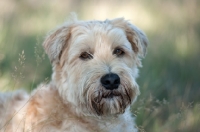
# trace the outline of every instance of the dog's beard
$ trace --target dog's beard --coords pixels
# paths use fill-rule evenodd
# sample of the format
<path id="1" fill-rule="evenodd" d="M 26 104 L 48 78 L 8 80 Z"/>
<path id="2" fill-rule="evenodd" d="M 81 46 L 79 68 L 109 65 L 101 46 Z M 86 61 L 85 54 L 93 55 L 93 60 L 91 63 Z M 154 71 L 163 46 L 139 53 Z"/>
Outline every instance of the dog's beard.
<path id="1" fill-rule="evenodd" d="M 107 90 L 99 84 L 98 87 L 94 87 L 97 86 L 94 84 L 90 86 L 87 92 L 87 99 L 88 109 L 92 110 L 91 111 L 99 116 L 115 115 L 118 114 L 124 113 L 125 109 L 131 104 L 134 99 L 136 94 L 135 93 L 134 88 L 128 87 L 127 82 L 126 85 L 122 84 L 120 84 L 119 88 L 114 90 Z"/>

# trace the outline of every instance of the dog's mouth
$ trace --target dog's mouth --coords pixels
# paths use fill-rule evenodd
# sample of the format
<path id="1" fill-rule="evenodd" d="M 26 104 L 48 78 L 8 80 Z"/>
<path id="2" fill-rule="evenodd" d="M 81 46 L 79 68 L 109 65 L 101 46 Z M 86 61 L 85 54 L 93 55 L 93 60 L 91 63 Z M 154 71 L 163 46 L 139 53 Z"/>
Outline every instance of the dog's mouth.
<path id="1" fill-rule="evenodd" d="M 126 96 L 122 94 L 121 95 L 120 91 L 115 90 L 109 91 L 108 90 L 103 92 L 98 92 L 98 96 L 94 97 L 91 103 L 92 108 L 94 109 L 97 114 L 97 115 L 101 115 L 118 114 L 123 113 L 127 105 L 130 104 L 130 100 L 129 102 L 128 98 L 122 96 Z"/>
<path id="2" fill-rule="evenodd" d="M 95 91 L 91 91 L 89 90 L 87 95 L 89 95 L 88 98 L 88 108 L 90 108 L 95 113 L 99 116 L 111 115 L 120 114 L 124 112 L 127 106 L 129 106 L 134 98 L 135 97 L 134 92 L 135 91 L 130 88 L 129 88 L 125 85 L 120 85 L 122 86 L 117 89 L 109 90 L 102 88 L 95 89 Z M 123 86 L 125 87 L 122 87 Z"/>
<path id="3" fill-rule="evenodd" d="M 111 91 L 107 92 L 109 91 L 102 93 L 100 92 L 96 98 L 94 98 L 94 100 L 96 103 L 100 103 L 102 100 L 103 99 L 115 99 L 113 98 L 118 97 L 122 95 L 118 92 L 116 91 Z"/>
<path id="4" fill-rule="evenodd" d="M 106 98 L 110 99 L 116 97 L 116 96 L 120 96 L 121 95 L 117 92 L 112 91 L 104 94 L 103 94 L 102 98 Z"/>

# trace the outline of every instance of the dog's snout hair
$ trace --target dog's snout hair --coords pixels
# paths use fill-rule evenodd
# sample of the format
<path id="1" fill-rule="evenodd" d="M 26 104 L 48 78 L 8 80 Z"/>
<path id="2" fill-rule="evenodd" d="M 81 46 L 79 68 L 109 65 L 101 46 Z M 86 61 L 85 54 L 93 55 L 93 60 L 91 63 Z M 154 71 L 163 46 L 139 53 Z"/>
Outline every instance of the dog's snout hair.
<path id="1" fill-rule="evenodd" d="M 66 131 L 73 132 L 77 131 L 88 132 L 114 132 L 128 132 L 137 131 L 129 109 L 140 93 L 138 84 L 135 82 L 138 75 L 138 69 L 141 65 L 141 59 L 145 57 L 148 41 L 146 35 L 137 27 L 122 18 L 117 18 L 117 19 L 101 21 L 78 21 L 78 20 L 65 23 L 49 33 L 46 37 L 43 43 L 43 47 L 51 62 L 53 69 L 52 79 L 49 84 L 45 84 L 41 85 L 31 94 L 30 99 L 27 104 L 21 111 L 26 113 L 25 118 L 18 114 L 12 118 L 12 122 L 9 122 L 9 130 L 17 128 L 17 121 L 24 119 L 25 126 L 22 125 L 18 127 L 18 130 L 33 131 L 47 131 L 51 128 L 53 132 L 60 131 Z M 3 131 L 6 127 L 0 122 L 0 128 L 4 126 Z M 18 110 L 22 106 L 21 104 L 17 106 Z M 0 109 L 1 107 L 2 102 L 0 99 Z M 2 114 L 1 109 L 0 111 L 0 117 Z M 2 110 L 6 110 L 4 106 Z"/>

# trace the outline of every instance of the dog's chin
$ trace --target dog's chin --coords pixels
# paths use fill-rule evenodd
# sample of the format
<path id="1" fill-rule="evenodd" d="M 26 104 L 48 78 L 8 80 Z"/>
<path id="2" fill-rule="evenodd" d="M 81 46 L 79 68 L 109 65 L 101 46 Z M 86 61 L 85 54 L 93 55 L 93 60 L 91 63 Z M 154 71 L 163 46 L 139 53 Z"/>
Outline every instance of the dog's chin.
<path id="1" fill-rule="evenodd" d="M 104 116 L 115 115 L 124 113 L 125 109 L 131 104 L 132 100 L 132 98 L 129 93 L 123 93 L 122 91 L 118 90 L 115 90 L 111 91 L 97 91 L 92 94 L 90 102 L 90 107 L 94 113 L 99 116 Z"/>

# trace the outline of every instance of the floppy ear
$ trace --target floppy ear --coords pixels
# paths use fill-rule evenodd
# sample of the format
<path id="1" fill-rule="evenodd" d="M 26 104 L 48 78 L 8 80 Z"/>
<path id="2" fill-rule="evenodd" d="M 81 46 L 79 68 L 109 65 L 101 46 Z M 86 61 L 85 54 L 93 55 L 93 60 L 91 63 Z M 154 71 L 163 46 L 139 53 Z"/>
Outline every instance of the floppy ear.
<path id="1" fill-rule="evenodd" d="M 53 63 L 58 63 L 63 49 L 70 37 L 70 25 L 65 25 L 63 26 L 62 26 L 51 32 L 47 35 L 45 41 L 44 39 L 43 45 L 44 49 L 48 56 L 52 64 Z"/>
<path id="2" fill-rule="evenodd" d="M 146 54 L 147 50 L 146 49 L 148 44 L 148 40 L 146 36 L 143 31 L 142 31 L 138 28 L 132 24 L 122 18 L 119 18 L 111 20 L 111 24 L 112 24 L 116 27 L 123 29 L 125 31 L 128 41 L 131 43 L 133 51 L 140 57 L 144 58 Z"/>

